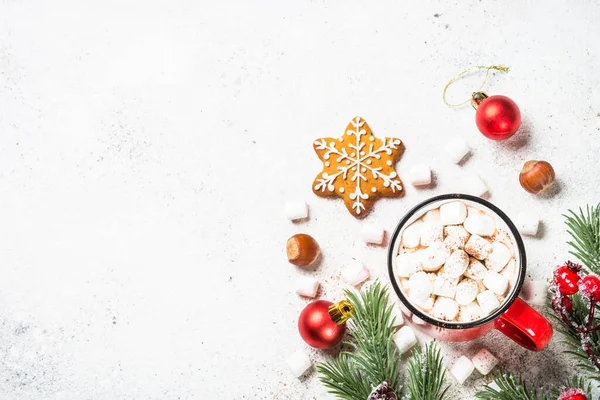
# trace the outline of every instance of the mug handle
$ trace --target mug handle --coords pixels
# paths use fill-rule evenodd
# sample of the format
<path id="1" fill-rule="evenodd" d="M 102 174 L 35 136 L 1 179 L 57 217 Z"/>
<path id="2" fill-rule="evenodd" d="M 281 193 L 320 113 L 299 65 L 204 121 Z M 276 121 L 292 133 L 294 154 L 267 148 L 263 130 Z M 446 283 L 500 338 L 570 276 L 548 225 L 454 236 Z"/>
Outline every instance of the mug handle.
<path id="1" fill-rule="evenodd" d="M 525 348 L 534 351 L 539 351 L 543 350 L 550 340 L 553 334 L 553 330 L 549 322 L 539 313 L 523 301 L 518 296 L 508 309 L 508 310 L 495 320 L 495 328 L 520 345 Z"/>

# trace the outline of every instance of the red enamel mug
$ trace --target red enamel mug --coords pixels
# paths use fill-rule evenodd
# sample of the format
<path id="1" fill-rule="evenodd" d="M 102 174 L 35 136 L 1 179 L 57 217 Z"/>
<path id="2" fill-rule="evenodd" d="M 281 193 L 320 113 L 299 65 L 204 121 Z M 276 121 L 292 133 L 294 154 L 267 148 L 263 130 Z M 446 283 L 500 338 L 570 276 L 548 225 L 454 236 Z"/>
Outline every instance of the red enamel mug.
<path id="1" fill-rule="evenodd" d="M 481 337 L 495 328 L 524 348 L 534 351 L 542 351 L 550 340 L 553 333 L 551 325 L 543 316 L 528 305 L 518 296 L 523 284 L 526 273 L 526 256 L 523 241 L 517 229 L 510 219 L 498 208 L 489 202 L 478 197 L 462 194 L 447 194 L 431 198 L 419 204 L 407 213 L 398 224 L 390 241 L 388 252 L 388 268 L 392 286 L 402 303 L 412 314 L 420 319 L 414 326 L 428 335 L 441 341 L 454 342 L 468 341 Z M 440 207 L 443 203 L 460 200 L 469 207 L 479 208 L 495 218 L 497 226 L 508 233 L 514 245 L 514 255 L 516 263 L 516 281 L 504 302 L 498 309 L 483 318 L 469 322 L 451 322 L 439 320 L 425 313 L 412 304 L 407 298 L 402 290 L 396 270 L 396 260 L 404 228 L 422 216 L 428 211 Z"/>

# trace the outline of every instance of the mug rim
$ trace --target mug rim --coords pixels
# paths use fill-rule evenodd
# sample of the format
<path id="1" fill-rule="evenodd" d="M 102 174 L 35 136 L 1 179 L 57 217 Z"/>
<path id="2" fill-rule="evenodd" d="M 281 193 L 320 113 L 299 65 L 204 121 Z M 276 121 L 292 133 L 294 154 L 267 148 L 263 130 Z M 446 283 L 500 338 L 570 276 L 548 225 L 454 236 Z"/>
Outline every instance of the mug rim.
<path id="1" fill-rule="evenodd" d="M 405 214 L 400 220 L 395 229 L 388 246 L 388 270 L 391 284 L 396 294 L 403 304 L 407 308 L 421 319 L 428 323 L 441 328 L 458 330 L 479 327 L 495 320 L 505 312 L 517 298 L 521 290 L 526 273 L 526 256 L 524 244 L 522 238 L 515 225 L 504 212 L 490 202 L 479 197 L 460 193 L 450 193 L 429 198 L 419 203 Z M 448 200 L 454 200 L 466 200 L 474 202 L 484 206 L 493 211 L 506 224 L 513 235 L 520 258 L 520 269 L 517 281 L 511 293 L 504 302 L 497 310 L 483 318 L 468 322 L 455 322 L 443 321 L 435 319 L 419 309 L 410 302 L 408 300 L 400 288 L 395 273 L 393 263 L 396 257 L 394 246 L 402 229 L 407 223 L 411 217 L 426 206 L 437 201 Z"/>

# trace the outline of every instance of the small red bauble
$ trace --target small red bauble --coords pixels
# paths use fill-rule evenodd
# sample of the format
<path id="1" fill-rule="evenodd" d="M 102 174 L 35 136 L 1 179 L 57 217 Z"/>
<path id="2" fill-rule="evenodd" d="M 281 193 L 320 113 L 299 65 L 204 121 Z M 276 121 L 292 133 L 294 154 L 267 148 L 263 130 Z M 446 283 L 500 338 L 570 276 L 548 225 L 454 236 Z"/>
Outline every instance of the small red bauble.
<path id="1" fill-rule="evenodd" d="M 329 313 L 329 309 L 334 303 L 323 300 L 317 300 L 307 305 L 299 316 L 298 325 L 299 332 L 303 340 L 312 347 L 321 349 L 325 349 L 333 347 L 341 341 L 346 331 L 346 323 L 339 325 L 333 321 Z"/>
<path id="2" fill-rule="evenodd" d="M 505 140 L 512 136 L 518 129 L 521 123 L 521 113 L 516 103 L 511 99 L 505 96 L 500 95 L 488 96 L 481 92 L 473 93 L 473 99 L 472 103 L 476 109 L 476 123 L 478 128 L 484 136 L 490 139 L 497 140 Z"/>
<path id="3" fill-rule="evenodd" d="M 588 275 L 583 278 L 579 283 L 579 287 L 580 293 L 591 301 L 596 302 L 600 301 L 600 278 L 595 275 Z"/>
<path id="4" fill-rule="evenodd" d="M 565 312 L 568 314 L 572 311 L 572 300 L 568 297 L 564 297 L 560 294 L 557 294 L 553 297 L 552 302 L 553 309 L 560 313 Z"/>
<path id="5" fill-rule="evenodd" d="M 558 400 L 588 400 L 587 396 L 582 390 L 578 389 L 569 388 L 562 391 L 557 399 Z"/>
<path id="6" fill-rule="evenodd" d="M 554 273 L 554 282 L 557 286 L 561 294 L 566 295 L 570 295 L 574 294 L 578 292 L 578 283 L 580 278 L 577 272 L 567 266 L 560 266 Z"/>

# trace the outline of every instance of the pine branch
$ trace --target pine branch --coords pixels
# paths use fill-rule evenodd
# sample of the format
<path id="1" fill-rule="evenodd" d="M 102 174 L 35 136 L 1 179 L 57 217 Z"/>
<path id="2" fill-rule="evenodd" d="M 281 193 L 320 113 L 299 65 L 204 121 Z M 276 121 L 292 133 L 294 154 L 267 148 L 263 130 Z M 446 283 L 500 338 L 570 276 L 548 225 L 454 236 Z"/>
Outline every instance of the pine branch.
<path id="1" fill-rule="evenodd" d="M 372 389 L 371 385 L 366 382 L 362 377 L 355 364 L 351 359 L 350 355 L 346 353 L 341 353 L 337 358 L 326 363 L 321 363 L 316 367 L 320 375 L 319 380 L 328 388 L 328 392 L 336 396 L 341 399 L 350 400 L 363 400 L 367 399 Z"/>
<path id="2" fill-rule="evenodd" d="M 568 349 L 564 352 L 573 356 L 578 359 L 577 368 L 588 373 L 590 379 L 600 382 L 600 372 L 590 361 L 589 356 L 583 348 L 581 343 L 582 339 L 581 334 L 572 327 L 565 324 L 561 318 L 553 314 L 550 315 L 562 325 L 556 330 L 565 337 L 561 342 Z M 569 314 L 569 318 L 575 326 L 584 326 L 589 312 L 589 305 L 580 294 L 571 295 L 572 309 Z M 595 355 L 600 355 L 600 330 L 589 334 L 588 344 Z M 595 324 L 600 323 L 600 318 L 595 317 Z M 598 312 L 600 308 L 597 307 Z"/>
<path id="3" fill-rule="evenodd" d="M 442 358 L 440 350 L 433 341 L 431 344 L 427 345 L 424 351 L 420 349 L 415 350 L 413 354 L 408 361 L 408 365 L 407 369 L 408 379 L 407 385 L 410 400 L 441 400 L 445 398 L 446 393 L 449 388 L 449 384 L 444 387 L 445 369 L 442 362 Z"/>
<path id="4" fill-rule="evenodd" d="M 359 294 L 350 291 L 346 291 L 347 298 L 354 306 L 353 318 L 349 321 L 350 329 L 350 336 L 354 341 L 349 343 L 354 349 L 354 360 L 363 373 L 364 377 L 375 387 L 386 379 L 390 381 L 390 386 L 397 391 L 401 388 L 397 387 L 398 381 L 398 362 L 399 354 L 393 341 L 392 314 L 392 306 L 388 306 L 389 295 L 385 289 L 377 282 Z"/>
<path id="5" fill-rule="evenodd" d="M 557 398 L 562 390 L 570 388 L 575 389 L 580 389 L 586 393 L 588 397 L 588 399 L 592 399 L 591 395 L 592 389 L 592 385 L 588 382 L 582 377 L 577 376 L 573 376 L 571 379 L 567 379 L 561 387 L 552 389 L 551 394 Z"/>
<path id="6" fill-rule="evenodd" d="M 544 388 L 537 389 L 527 383 L 521 378 L 509 372 L 504 372 L 497 375 L 494 381 L 500 389 L 499 391 L 487 385 L 484 390 L 478 392 L 475 396 L 479 399 L 494 400 L 550 400 L 551 398 L 549 392 Z"/>
<path id="7" fill-rule="evenodd" d="M 568 232 L 573 239 L 567 243 L 573 248 L 569 253 L 576 257 L 587 267 L 590 272 L 600 274 L 600 204 L 593 206 L 587 206 L 585 212 L 580 208 L 578 214 L 568 209 L 568 213 L 563 215 L 566 219 L 566 224 L 568 228 Z"/>
<path id="8" fill-rule="evenodd" d="M 378 282 L 358 294 L 346 290 L 347 299 L 354 305 L 354 313 L 352 318 L 349 322 L 349 335 L 352 340 L 344 343 L 354 351 L 343 352 L 335 359 L 317 366 L 321 382 L 328 388 L 329 392 L 344 400 L 365 400 L 374 388 L 386 380 L 390 380 L 390 386 L 398 393 L 401 388 L 398 384 L 398 365 L 400 357 L 393 341 L 393 329 L 392 306 L 387 305 L 389 297 L 386 289 Z"/>

